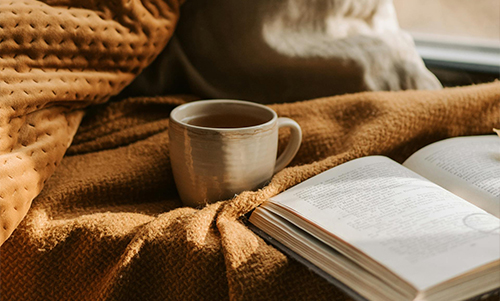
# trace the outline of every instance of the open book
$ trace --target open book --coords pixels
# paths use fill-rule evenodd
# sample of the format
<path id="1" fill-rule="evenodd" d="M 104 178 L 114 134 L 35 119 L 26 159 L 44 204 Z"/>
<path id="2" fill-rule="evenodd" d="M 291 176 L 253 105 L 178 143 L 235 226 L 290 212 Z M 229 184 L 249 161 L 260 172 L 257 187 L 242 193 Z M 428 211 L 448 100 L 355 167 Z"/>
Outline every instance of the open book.
<path id="1" fill-rule="evenodd" d="M 425 147 L 415 153 L 401 165 L 384 156 L 369 156 L 350 161 L 320 174 L 272 198 L 254 211 L 249 220 L 260 233 L 264 233 L 279 245 L 283 246 L 339 281 L 357 296 L 371 300 L 463 300 L 497 289 L 500 285 L 500 138 L 493 135 L 446 139 Z"/>

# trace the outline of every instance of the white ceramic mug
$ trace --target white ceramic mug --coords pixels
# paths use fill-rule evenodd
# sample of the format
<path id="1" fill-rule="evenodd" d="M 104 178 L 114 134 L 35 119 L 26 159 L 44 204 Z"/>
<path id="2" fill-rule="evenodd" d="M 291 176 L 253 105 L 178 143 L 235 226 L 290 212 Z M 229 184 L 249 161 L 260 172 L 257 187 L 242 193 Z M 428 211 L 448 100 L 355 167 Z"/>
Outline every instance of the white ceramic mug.
<path id="1" fill-rule="evenodd" d="M 196 207 L 233 197 L 240 192 L 259 188 L 269 181 L 273 174 L 282 169 L 293 159 L 300 146 L 302 135 L 300 126 L 294 121 L 288 118 L 278 118 L 276 113 L 271 109 L 265 106 L 251 102 L 234 100 L 205 100 L 187 103 L 176 108 L 170 113 L 169 139 L 171 164 L 177 189 L 184 205 Z M 283 153 L 277 159 L 278 137 L 278 129 L 282 127 L 289 127 L 291 131 L 291 139 Z"/>

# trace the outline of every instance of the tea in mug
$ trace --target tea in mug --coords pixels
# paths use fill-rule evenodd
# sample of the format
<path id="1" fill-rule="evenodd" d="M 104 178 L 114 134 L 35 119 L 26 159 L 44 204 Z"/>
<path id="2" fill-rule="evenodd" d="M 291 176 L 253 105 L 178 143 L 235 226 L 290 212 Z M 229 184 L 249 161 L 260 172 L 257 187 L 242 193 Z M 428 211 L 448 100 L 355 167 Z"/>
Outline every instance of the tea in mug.
<path id="1" fill-rule="evenodd" d="M 241 128 L 255 126 L 262 124 L 268 121 L 270 121 L 260 117 L 250 115 L 240 114 L 226 114 L 214 114 L 198 116 L 192 117 L 187 120 L 182 120 L 188 124 L 197 126 L 213 128 Z"/>

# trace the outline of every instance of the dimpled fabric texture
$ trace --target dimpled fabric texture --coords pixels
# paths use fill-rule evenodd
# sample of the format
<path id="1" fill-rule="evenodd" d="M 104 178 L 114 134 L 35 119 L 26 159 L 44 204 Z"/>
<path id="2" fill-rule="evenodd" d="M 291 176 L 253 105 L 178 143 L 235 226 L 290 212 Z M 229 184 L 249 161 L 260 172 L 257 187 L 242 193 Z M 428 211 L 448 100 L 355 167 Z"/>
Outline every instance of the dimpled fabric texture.
<path id="1" fill-rule="evenodd" d="M 435 91 L 367 92 L 271 106 L 281 116 L 295 119 L 303 129 L 303 143 L 291 166 L 276 174 L 269 185 L 258 191 L 241 193 L 233 199 L 212 204 L 200 209 L 183 207 L 177 196 L 169 162 L 168 115 L 175 106 L 195 98 L 178 97 L 133 98 L 93 107 L 84 120 L 66 155 L 18 228 L 2 247 L 0 254 L 1 285 L 0 293 L 5 300 L 336 300 L 348 300 L 347 296 L 326 281 L 266 243 L 245 226 L 245 215 L 265 200 L 310 177 L 349 160 L 366 155 L 382 154 L 401 162 L 414 152 L 430 143 L 450 137 L 464 135 L 493 134 L 492 128 L 500 127 L 500 82 Z M 279 145 L 281 149 L 286 145 L 288 132 L 282 131 Z M 498 294 L 487 300 L 498 300 Z"/>
<path id="2" fill-rule="evenodd" d="M 71 142 L 83 115 L 82 107 L 104 102 L 132 81 L 139 72 L 153 60 L 169 40 L 178 19 L 180 1 L 142 0 L 115 0 L 109 1 L 87 0 L 49 0 L 43 1 L 25 0 L 13 1 L 0 0 L 0 245 L 6 240 L 28 211 L 32 200 L 41 190 L 46 181 L 54 171 Z"/>

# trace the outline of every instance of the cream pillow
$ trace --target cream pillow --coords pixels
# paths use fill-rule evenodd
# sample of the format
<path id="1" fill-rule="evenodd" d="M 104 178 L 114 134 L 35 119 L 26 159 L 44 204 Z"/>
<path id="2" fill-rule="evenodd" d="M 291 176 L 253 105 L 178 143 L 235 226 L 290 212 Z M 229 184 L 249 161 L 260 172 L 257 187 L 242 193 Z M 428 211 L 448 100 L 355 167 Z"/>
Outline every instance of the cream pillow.
<path id="1" fill-rule="evenodd" d="M 399 28 L 392 0 L 272 0 L 243 0 L 239 1 L 223 0 L 206 1 L 200 0 L 189 0 L 182 8 L 180 21 L 174 37 L 164 55 L 164 67 L 147 71 L 148 83 L 142 82 L 143 93 L 165 93 L 179 83 L 179 68 L 170 68 L 176 64 L 181 67 L 191 91 L 204 98 L 235 98 L 266 102 L 291 101 L 361 91 L 419 89 L 440 89 L 441 85 L 434 75 L 428 71 L 416 51 L 411 37 Z"/>

